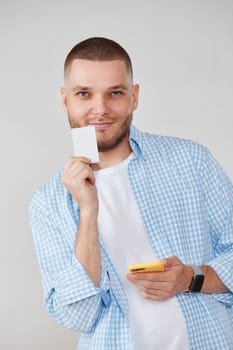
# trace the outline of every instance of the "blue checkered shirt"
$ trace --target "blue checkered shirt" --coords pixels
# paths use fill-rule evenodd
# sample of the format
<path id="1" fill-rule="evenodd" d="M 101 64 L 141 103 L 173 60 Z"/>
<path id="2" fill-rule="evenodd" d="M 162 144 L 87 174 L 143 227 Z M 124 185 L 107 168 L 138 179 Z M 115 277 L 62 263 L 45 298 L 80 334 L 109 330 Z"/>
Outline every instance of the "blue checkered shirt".
<path id="1" fill-rule="evenodd" d="M 128 174 L 133 193 L 141 215 L 149 241 L 156 257 L 160 258 L 176 255 L 185 263 L 200 265 L 207 264 L 211 266 L 231 292 L 222 294 L 210 294 L 198 293 L 176 295 L 185 319 L 191 350 L 233 350 L 233 188 L 231 183 L 207 149 L 192 141 L 143 133 L 131 126 L 130 143 L 135 156 L 128 165 Z M 83 267 L 74 255 L 74 245 L 79 219 L 79 209 L 76 202 L 61 183 L 62 169 L 51 180 L 35 193 L 30 203 L 30 217 L 34 244 L 42 277 L 45 304 L 48 311 L 57 322 L 81 333 L 78 350 L 133 350 L 134 346 L 129 324 L 128 306 L 124 291 L 118 275 L 105 249 L 100 235 L 102 266 L 101 282 L 98 289 L 94 286 Z"/>

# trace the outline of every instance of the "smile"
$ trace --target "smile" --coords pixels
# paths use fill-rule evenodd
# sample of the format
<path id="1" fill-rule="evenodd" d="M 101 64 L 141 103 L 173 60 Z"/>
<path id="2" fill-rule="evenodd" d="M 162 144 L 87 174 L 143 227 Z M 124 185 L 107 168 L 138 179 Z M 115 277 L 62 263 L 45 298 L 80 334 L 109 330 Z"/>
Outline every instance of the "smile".
<path id="1" fill-rule="evenodd" d="M 110 128 L 113 124 L 113 122 L 102 122 L 100 123 L 96 122 L 92 122 L 94 123 L 89 123 L 89 125 L 93 126 L 97 129 L 106 129 Z"/>

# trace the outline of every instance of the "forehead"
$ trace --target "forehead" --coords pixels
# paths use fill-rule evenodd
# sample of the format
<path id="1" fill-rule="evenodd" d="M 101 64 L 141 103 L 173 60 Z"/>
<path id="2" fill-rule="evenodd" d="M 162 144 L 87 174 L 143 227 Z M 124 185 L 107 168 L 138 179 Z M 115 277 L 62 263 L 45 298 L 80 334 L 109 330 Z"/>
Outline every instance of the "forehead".
<path id="1" fill-rule="evenodd" d="M 69 71 L 66 77 L 66 84 L 71 85 L 77 84 L 85 86 L 94 86 L 97 84 L 105 85 L 104 84 L 111 86 L 122 84 L 130 84 L 130 79 L 129 74 L 127 70 L 125 62 L 122 60 L 100 61 L 95 61 L 83 59 L 75 59 L 71 64 Z"/>

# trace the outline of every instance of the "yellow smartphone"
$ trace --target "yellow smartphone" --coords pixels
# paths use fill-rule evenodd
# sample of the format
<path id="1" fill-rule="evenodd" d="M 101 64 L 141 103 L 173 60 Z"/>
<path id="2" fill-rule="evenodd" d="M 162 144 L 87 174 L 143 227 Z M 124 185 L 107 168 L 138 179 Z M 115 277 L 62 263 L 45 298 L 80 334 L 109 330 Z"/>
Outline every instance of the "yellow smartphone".
<path id="1" fill-rule="evenodd" d="M 147 262 L 138 264 L 134 264 L 130 265 L 129 266 L 128 268 L 131 273 L 151 272 L 161 272 L 165 271 L 165 269 L 164 264 L 160 261 L 153 261 L 151 262 Z"/>

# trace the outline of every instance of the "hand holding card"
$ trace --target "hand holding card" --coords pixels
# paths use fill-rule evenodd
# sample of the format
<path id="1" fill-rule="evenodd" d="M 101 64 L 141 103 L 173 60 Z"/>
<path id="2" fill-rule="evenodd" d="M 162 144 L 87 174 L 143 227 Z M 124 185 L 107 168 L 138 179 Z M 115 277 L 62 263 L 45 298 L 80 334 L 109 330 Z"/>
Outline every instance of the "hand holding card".
<path id="1" fill-rule="evenodd" d="M 91 160 L 91 163 L 98 163 L 99 161 L 99 157 L 97 144 L 95 128 L 94 126 L 86 126 L 88 127 L 76 128 L 71 129 L 72 137 L 73 142 L 74 156 L 82 156 L 87 158 Z"/>

